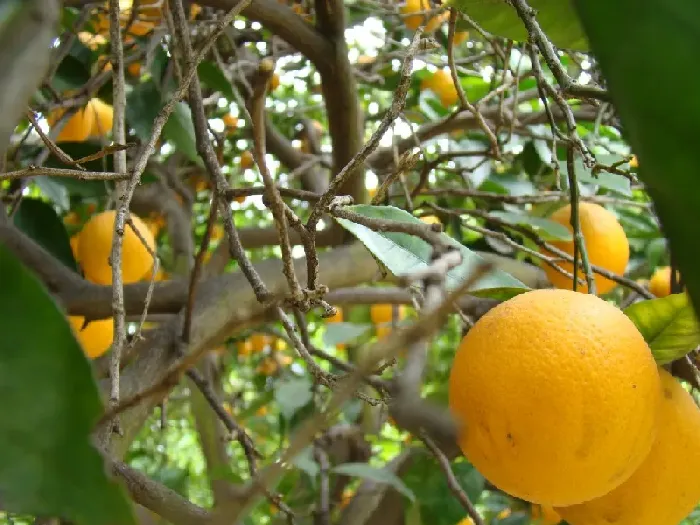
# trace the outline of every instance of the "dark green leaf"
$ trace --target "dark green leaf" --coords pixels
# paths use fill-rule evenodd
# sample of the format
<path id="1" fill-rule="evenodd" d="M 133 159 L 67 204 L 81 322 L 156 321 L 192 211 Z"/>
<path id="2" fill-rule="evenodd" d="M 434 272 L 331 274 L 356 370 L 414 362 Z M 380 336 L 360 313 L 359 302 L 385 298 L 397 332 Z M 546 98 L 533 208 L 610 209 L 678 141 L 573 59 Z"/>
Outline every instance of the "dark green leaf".
<path id="1" fill-rule="evenodd" d="M 64 316 L 38 281 L 4 246 L 0 245 L 0 379 L 0 398 L 9 401 L 3 404 L 3 416 L 0 420 L 0 497 L 4 511 L 60 517 L 82 525 L 124 525 L 134 523 L 129 504 L 122 490 L 107 478 L 101 456 L 90 444 L 90 434 L 103 409 L 91 369 Z"/>
<path id="2" fill-rule="evenodd" d="M 626 308 L 624 312 L 635 324 L 649 345 L 656 361 L 660 364 L 665 364 L 682 357 L 700 345 L 700 328 L 694 311 L 685 293 L 670 295 L 666 297 L 638 302 Z"/>
<path id="3" fill-rule="evenodd" d="M 359 239 L 377 259 L 381 261 L 393 275 L 403 275 L 428 266 L 432 250 L 430 245 L 421 239 L 404 233 L 382 232 L 375 232 L 366 227 L 344 219 L 338 219 L 339 223 Z M 476 282 L 469 293 L 476 295 L 494 297 L 510 297 L 528 289 L 524 284 L 502 271 L 493 270 Z M 447 284 L 449 289 L 454 289 L 471 276 L 483 261 L 481 257 L 443 233 L 443 237 L 461 251 L 463 258 L 462 264 L 448 273 Z M 418 219 L 402 209 L 389 206 L 354 205 L 346 208 L 349 210 L 367 217 L 404 222 L 423 223 Z"/>
<path id="4" fill-rule="evenodd" d="M 335 346 L 339 344 L 347 343 L 355 340 L 368 332 L 373 326 L 369 324 L 360 324 L 348 322 L 339 322 L 335 323 L 326 324 L 326 329 L 323 337 L 323 341 L 326 346 Z"/>
<path id="5" fill-rule="evenodd" d="M 686 0 L 574 0 L 575 5 L 601 67 L 615 106 L 621 118 L 626 137 L 640 161 L 638 176 L 645 184 L 654 202 L 655 208 L 696 310 L 700 307 L 700 245 L 697 241 L 697 228 L 700 223 L 700 180 L 697 175 L 698 156 L 696 135 L 700 114 L 700 99 L 693 89 L 679 89 L 678 72 L 684 70 L 683 85 L 694 86 L 700 84 L 700 71 L 686 66 L 696 62 L 700 31 L 700 3 Z M 653 77 L 649 77 L 650 65 L 653 69 Z"/>
<path id="6" fill-rule="evenodd" d="M 231 84 L 218 66 L 214 63 L 210 61 L 203 61 L 198 66 L 198 75 L 202 83 L 208 87 L 219 92 L 229 100 L 235 100 L 235 96 Z"/>
<path id="7" fill-rule="evenodd" d="M 178 150 L 184 154 L 189 160 L 198 164 L 202 162 L 197 152 L 194 125 L 192 121 L 191 112 L 189 106 L 182 102 L 176 105 L 174 110 L 163 129 L 163 137 L 173 142 Z"/>
<path id="8" fill-rule="evenodd" d="M 136 86 L 127 97 L 126 112 L 126 117 L 129 124 L 134 130 L 138 138 L 145 141 L 149 139 L 152 129 L 152 124 L 162 106 L 161 99 L 161 94 L 156 85 L 152 81 L 142 83 Z"/>
<path id="9" fill-rule="evenodd" d="M 587 184 L 594 185 L 629 196 L 632 194 L 629 180 L 621 175 L 609 173 L 604 171 L 598 171 L 594 177 L 591 170 L 586 167 L 581 159 L 576 159 L 575 164 L 575 171 L 577 179 L 580 184 Z M 568 173 L 567 168 L 567 163 L 561 160 L 559 163 L 561 173 L 564 174 Z"/>
<path id="10" fill-rule="evenodd" d="M 51 82 L 51 86 L 58 92 L 62 92 L 81 88 L 87 83 L 90 78 L 90 72 L 88 67 L 79 59 L 71 55 L 67 55 L 61 62 Z"/>
<path id="11" fill-rule="evenodd" d="M 569 229 L 562 225 L 551 220 L 539 217 L 519 213 L 495 210 L 489 214 L 498 218 L 509 224 L 531 226 L 540 236 L 546 240 L 560 240 L 569 241 L 573 238 Z"/>
<path id="12" fill-rule="evenodd" d="M 65 186 L 57 182 L 55 178 L 44 176 L 36 176 L 33 182 L 37 185 L 43 194 L 60 208 L 67 211 L 70 207 L 69 193 Z"/>
<path id="13" fill-rule="evenodd" d="M 68 267 L 77 272 L 78 268 L 71 249 L 68 235 L 60 218 L 52 206 L 44 201 L 37 199 L 23 198 L 14 217 L 14 225 L 35 241 Z"/>
<path id="14" fill-rule="evenodd" d="M 561 48 L 583 51 L 589 49 L 586 39 L 569 2 L 561 0 L 529 0 L 528 4 L 537 11 L 537 20 L 544 31 L 554 44 Z M 451 0 L 446 4 L 456 6 L 459 10 L 467 14 L 486 30 L 496 35 L 518 41 L 527 41 L 528 37 L 524 24 L 517 15 L 516 11 L 504 0 Z"/>
<path id="15" fill-rule="evenodd" d="M 415 496 L 412 490 L 407 487 L 402 480 L 389 470 L 372 466 L 366 463 L 346 463 L 336 466 L 331 470 L 333 473 L 362 478 L 389 485 L 396 489 L 400 493 L 405 496 L 411 501 L 415 501 Z"/>
<path id="16" fill-rule="evenodd" d="M 311 401 L 312 397 L 312 385 L 306 378 L 300 377 L 295 378 L 284 379 L 277 382 L 275 386 L 275 400 L 278 404 L 283 415 L 288 419 L 292 417 L 297 411 Z"/>

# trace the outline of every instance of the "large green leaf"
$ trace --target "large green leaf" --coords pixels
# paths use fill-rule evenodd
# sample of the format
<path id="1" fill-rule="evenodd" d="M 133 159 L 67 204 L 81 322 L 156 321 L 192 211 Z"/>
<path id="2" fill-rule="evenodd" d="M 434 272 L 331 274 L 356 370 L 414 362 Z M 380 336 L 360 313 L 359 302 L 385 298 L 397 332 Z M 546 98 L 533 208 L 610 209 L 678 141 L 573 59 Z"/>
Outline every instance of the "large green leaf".
<path id="1" fill-rule="evenodd" d="M 398 276 L 419 270 L 429 264 L 432 251 L 431 246 L 422 239 L 405 233 L 387 232 L 376 232 L 364 226 L 345 219 L 338 219 L 339 223 L 359 239 L 377 259 L 383 263 L 391 273 Z M 505 299 L 529 289 L 524 284 L 508 274 L 499 270 L 493 270 L 476 282 L 470 290 L 470 294 Z M 463 259 L 462 264 L 448 273 L 447 283 L 448 289 L 454 289 L 471 276 L 484 261 L 481 257 L 443 233 L 443 238 L 461 251 Z M 347 207 L 348 210 L 366 217 L 396 221 L 423 224 L 420 220 L 404 210 L 389 206 L 354 205 Z"/>
<path id="2" fill-rule="evenodd" d="M 26 198 L 21 201 L 18 209 L 14 217 L 14 223 L 17 227 L 52 254 L 66 266 L 77 272 L 78 268 L 70 246 L 70 240 L 61 220 L 51 205 L 43 200 Z"/>
<path id="3" fill-rule="evenodd" d="M 685 293 L 673 294 L 663 298 L 641 301 L 634 304 L 625 309 L 624 313 L 633 321 L 649 345 L 656 360 L 659 364 L 665 364 L 682 357 L 700 345 L 700 328 L 694 311 Z"/>
<path id="4" fill-rule="evenodd" d="M 39 282 L 4 246 L 0 245 L 0 397 L 3 401 L 3 416 L 0 420 L 0 500 L 5 511 L 35 515 L 57 516 L 82 525 L 120 525 L 133 523 L 130 507 L 123 491 L 108 480 L 100 454 L 90 445 L 90 434 L 102 411 L 99 394 L 89 365 L 65 318 Z"/>
<path id="5" fill-rule="evenodd" d="M 537 11 L 537 19 L 540 25 L 552 42 L 560 48 L 584 51 L 588 50 L 588 44 L 569 0 L 529 0 L 528 4 Z M 515 9 L 504 0 L 448 0 L 447 5 L 453 5 L 473 19 L 486 30 L 495 35 L 518 41 L 526 41 L 528 37 L 527 32 Z"/>
<path id="6" fill-rule="evenodd" d="M 698 240 L 698 225 L 700 221 L 700 179 L 698 175 L 697 130 L 700 119 L 700 99 L 694 89 L 683 87 L 700 85 L 700 70 L 687 66 L 696 62 L 700 39 L 700 2 L 684 0 L 575 0 L 575 5 L 601 67 L 615 106 L 621 118 L 625 134 L 639 160 L 638 175 L 647 187 L 655 208 L 696 310 L 700 307 L 700 244 Z M 683 71 L 681 85 L 678 74 Z"/>
<path id="7" fill-rule="evenodd" d="M 562 225 L 549 219 L 520 213 L 496 210 L 489 213 L 490 215 L 499 218 L 509 224 L 531 226 L 544 240 L 562 240 L 567 241 L 572 240 L 573 237 L 569 229 Z"/>
<path id="8" fill-rule="evenodd" d="M 372 324 L 361 324 L 349 322 L 337 322 L 333 323 L 327 324 L 323 337 L 323 341 L 326 346 L 335 346 L 341 344 L 352 342 L 365 334 L 372 329 Z"/>
<path id="9" fill-rule="evenodd" d="M 366 463 L 347 463 L 335 466 L 332 470 L 333 473 L 349 476 L 353 476 L 371 480 L 376 482 L 390 485 L 400 493 L 405 496 L 411 501 L 415 501 L 415 496 L 413 491 L 407 487 L 403 481 L 392 472 L 384 468 L 378 468 Z"/>
<path id="10" fill-rule="evenodd" d="M 178 150 L 182 152 L 190 161 L 200 164 L 202 162 L 197 152 L 194 126 L 189 106 L 182 102 L 179 102 L 163 128 L 163 137 L 173 142 Z"/>

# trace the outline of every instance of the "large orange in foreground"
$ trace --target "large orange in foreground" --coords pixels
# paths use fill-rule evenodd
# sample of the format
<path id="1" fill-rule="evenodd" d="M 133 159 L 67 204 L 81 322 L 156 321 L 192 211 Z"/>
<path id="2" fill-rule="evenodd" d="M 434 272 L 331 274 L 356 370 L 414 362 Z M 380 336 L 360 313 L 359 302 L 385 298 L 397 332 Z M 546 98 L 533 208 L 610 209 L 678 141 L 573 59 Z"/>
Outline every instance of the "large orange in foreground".
<path id="1" fill-rule="evenodd" d="M 660 399 L 660 383 L 656 365 L 645 341 L 633 323 L 616 307 L 595 296 L 566 290 L 544 289 L 527 292 L 498 305 L 479 320 L 463 339 L 455 356 L 449 382 L 449 405 L 454 416 L 463 423 L 459 444 L 466 456 L 487 479 L 502 490 L 516 497 L 539 504 L 564 506 L 587 501 L 607 493 L 628 479 L 650 451 L 656 433 Z"/>
<path id="2" fill-rule="evenodd" d="M 616 274 L 622 275 L 625 271 L 629 260 L 629 243 L 624 230 L 613 213 L 598 204 L 583 202 L 579 202 L 579 220 L 589 260 L 591 264 L 599 266 Z M 548 278 L 556 288 L 573 290 L 573 280 L 550 266 L 545 264 L 544 269 Z M 552 214 L 549 219 L 562 225 L 573 231 L 570 224 L 571 206 L 567 205 Z M 615 287 L 617 283 L 598 274 L 594 274 L 597 293 L 602 294 L 606 293 Z M 573 256 L 574 245 L 573 241 L 553 241 L 552 245 Z M 557 264 L 568 272 L 573 273 L 573 267 L 572 263 L 562 261 Z M 578 264 L 577 277 L 585 277 L 581 264 Z M 587 292 L 587 285 L 578 285 L 577 290 Z M 552 257 L 552 253 L 544 252 Z"/>
<path id="3" fill-rule="evenodd" d="M 663 369 L 659 369 L 663 391 L 658 434 L 650 453 L 636 472 L 622 485 L 600 498 L 578 505 L 557 510 L 570 525 L 678 525 L 700 502 L 700 482 L 697 475 L 700 470 L 700 410 L 694 401 L 673 376 Z"/>

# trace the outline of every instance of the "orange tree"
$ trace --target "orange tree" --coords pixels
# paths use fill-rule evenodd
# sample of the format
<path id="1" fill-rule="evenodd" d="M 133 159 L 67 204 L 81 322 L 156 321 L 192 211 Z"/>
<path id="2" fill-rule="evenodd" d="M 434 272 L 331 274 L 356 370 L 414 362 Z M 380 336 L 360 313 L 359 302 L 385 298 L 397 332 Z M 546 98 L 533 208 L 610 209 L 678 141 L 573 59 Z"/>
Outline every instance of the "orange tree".
<path id="1" fill-rule="evenodd" d="M 223 524 L 227 523 L 410 524 L 558 523 L 565 514 L 573 525 L 598 523 L 599 513 L 616 513 L 621 523 L 700 523 L 695 473 L 700 465 L 697 406 L 699 333 L 693 307 L 700 299 L 697 232 L 700 209 L 694 141 L 700 108 L 690 86 L 698 84 L 691 53 L 698 46 L 699 7 L 680 0 L 499 1 L 231 0 L 4 0 L 0 18 L 2 86 L 0 129 L 0 388 L 4 411 L 0 427 L 0 520 L 12 522 Z M 460 346 L 473 324 L 505 300 L 551 284 L 602 296 L 609 305 L 588 307 L 584 316 L 533 295 L 534 322 L 512 302 Z M 607 352 L 622 333 L 636 344 L 610 367 Z M 566 477 L 574 471 L 586 473 L 587 497 Z M 641 379 L 638 394 L 623 389 L 632 376 Z M 556 361 L 537 356 L 543 340 Z M 539 486 L 566 498 L 537 497 Z M 631 442 L 629 448 L 609 442 L 612 434 Z M 576 465 L 544 465 L 558 456 Z M 602 424 L 614 426 L 615 434 L 591 430 Z M 514 449 L 493 457 L 498 446 Z"/>

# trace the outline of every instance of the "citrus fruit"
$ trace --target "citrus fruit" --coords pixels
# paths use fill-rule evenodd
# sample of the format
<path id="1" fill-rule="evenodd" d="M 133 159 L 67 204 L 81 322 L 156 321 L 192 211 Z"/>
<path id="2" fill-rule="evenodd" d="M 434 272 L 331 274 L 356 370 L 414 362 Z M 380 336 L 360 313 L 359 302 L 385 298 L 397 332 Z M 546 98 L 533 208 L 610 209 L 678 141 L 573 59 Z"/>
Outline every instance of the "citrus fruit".
<path id="1" fill-rule="evenodd" d="M 469 32 L 467 31 L 463 31 L 459 32 L 455 32 L 453 39 L 453 44 L 458 45 L 468 40 L 469 36 Z"/>
<path id="2" fill-rule="evenodd" d="M 249 340 L 251 345 L 251 352 L 262 352 L 267 347 L 272 345 L 272 338 L 265 334 L 256 333 L 251 336 Z"/>
<path id="3" fill-rule="evenodd" d="M 242 170 L 248 169 L 253 167 L 254 163 L 254 159 L 253 155 L 250 151 L 246 150 L 246 151 L 242 152 L 240 159 L 240 166 Z"/>
<path id="4" fill-rule="evenodd" d="M 623 274 L 629 260 L 629 244 L 626 234 L 614 214 L 597 204 L 584 202 L 579 202 L 579 217 L 581 229 L 590 263 L 606 269 L 616 274 Z M 558 288 L 573 289 L 573 280 L 548 265 L 545 265 L 544 270 L 551 283 Z M 573 231 L 570 222 L 571 206 L 567 205 L 550 215 L 550 220 L 558 223 Z M 596 273 L 594 277 L 598 294 L 603 294 L 615 287 L 616 283 Z M 574 241 L 551 241 L 552 245 L 571 255 L 574 250 Z M 561 261 L 557 264 L 572 274 L 573 264 Z M 578 264 L 577 277 L 583 277 L 582 265 Z M 576 289 L 587 292 L 587 285 L 581 283 Z"/>
<path id="5" fill-rule="evenodd" d="M 427 20 L 425 27 L 425 32 L 430 33 L 434 31 L 449 18 L 449 13 L 445 12 L 431 17 L 423 12 L 432 10 L 429 0 L 407 0 L 399 10 L 404 16 L 404 23 L 406 27 L 412 30 L 416 30 L 420 26 Z"/>
<path id="6" fill-rule="evenodd" d="M 98 98 L 93 98 L 88 103 L 85 110 L 93 113 L 93 125 L 90 134 L 91 137 L 103 137 L 112 132 L 113 122 L 113 107 Z"/>
<path id="7" fill-rule="evenodd" d="M 664 267 L 661 267 L 656 270 L 649 281 L 649 291 L 658 298 L 665 297 L 671 294 L 671 269 L 668 265 Z M 676 276 L 679 281 L 679 275 L 677 272 Z"/>
<path id="8" fill-rule="evenodd" d="M 444 107 L 448 107 L 453 105 L 457 102 L 459 97 L 450 72 L 444 69 L 440 69 L 424 79 L 421 83 L 421 90 L 431 90 L 437 96 Z"/>
<path id="9" fill-rule="evenodd" d="M 77 234 L 72 236 L 71 236 L 69 240 L 72 252 L 74 257 L 77 262 L 78 260 L 79 235 Z"/>
<path id="10" fill-rule="evenodd" d="M 691 396 L 672 375 L 659 367 L 662 389 L 659 429 L 654 443 L 649 454 L 641 465 L 628 480 L 614 490 L 599 498 L 575 506 L 556 509 L 570 525 L 678 525 L 700 502 L 700 484 L 696 475 L 700 467 L 700 410 Z"/>
<path id="11" fill-rule="evenodd" d="M 237 343 L 237 351 L 239 356 L 246 356 L 250 355 L 253 351 L 252 345 L 250 339 L 239 341 Z"/>
<path id="12" fill-rule="evenodd" d="M 106 285 L 112 284 L 112 269 L 109 262 L 112 248 L 116 211 L 110 210 L 92 216 L 85 225 L 80 233 L 79 250 L 78 254 L 86 279 L 95 283 Z M 124 283 L 134 283 L 149 275 L 153 264 L 152 256 L 129 225 L 125 224 L 122 249 L 122 277 Z M 150 249 L 155 251 L 155 240 L 147 225 L 138 217 L 131 213 L 131 218 L 140 235 L 144 238 Z"/>
<path id="13" fill-rule="evenodd" d="M 94 123 L 94 113 L 83 108 L 73 114 L 67 121 L 56 138 L 56 142 L 81 142 L 87 140 L 92 130 Z M 47 121 L 50 127 L 53 127 L 61 118 L 66 111 L 60 109 L 47 116 Z"/>
<path id="14" fill-rule="evenodd" d="M 370 308 L 370 317 L 373 324 L 378 324 L 389 323 L 393 321 L 394 304 L 373 304 Z M 405 317 L 405 306 L 399 305 L 397 308 L 397 315 L 396 320 L 399 321 Z"/>
<path id="15" fill-rule="evenodd" d="M 277 73 L 273 73 L 270 79 L 269 88 L 270 92 L 275 90 L 279 87 L 280 83 L 280 78 L 278 74 Z"/>
<path id="16" fill-rule="evenodd" d="M 232 115 L 230 113 L 225 115 L 222 118 L 224 124 L 227 129 L 233 129 L 237 127 L 238 123 L 238 119 L 236 116 Z"/>
<path id="17" fill-rule="evenodd" d="M 84 321 L 84 317 L 78 316 L 70 316 L 69 321 L 78 341 L 87 357 L 93 359 L 102 355 L 109 349 L 113 342 L 114 330 L 112 318 L 92 321 L 83 328 Z"/>
<path id="18" fill-rule="evenodd" d="M 420 217 L 421 221 L 427 224 L 441 224 L 440 220 L 437 216 L 433 215 L 427 215 Z"/>
<path id="19" fill-rule="evenodd" d="M 141 73 L 141 63 L 139 62 L 133 62 L 127 65 L 127 73 L 133 77 L 140 77 Z"/>
<path id="20" fill-rule="evenodd" d="M 343 312 L 341 308 L 340 307 L 336 307 L 336 311 L 335 315 L 325 318 L 326 323 L 336 323 L 343 322 Z"/>
<path id="21" fill-rule="evenodd" d="M 540 289 L 521 294 L 493 308 L 476 323 L 463 339 L 454 358 L 449 381 L 449 406 L 454 416 L 464 423 L 458 443 L 469 460 L 490 482 L 509 494 L 534 503 L 564 506 L 587 501 L 605 494 L 625 481 L 641 463 L 649 452 L 656 432 L 660 399 L 660 386 L 657 368 L 647 343 L 629 318 L 618 308 L 595 296 L 566 290 Z"/>

